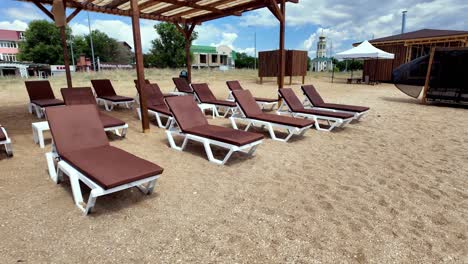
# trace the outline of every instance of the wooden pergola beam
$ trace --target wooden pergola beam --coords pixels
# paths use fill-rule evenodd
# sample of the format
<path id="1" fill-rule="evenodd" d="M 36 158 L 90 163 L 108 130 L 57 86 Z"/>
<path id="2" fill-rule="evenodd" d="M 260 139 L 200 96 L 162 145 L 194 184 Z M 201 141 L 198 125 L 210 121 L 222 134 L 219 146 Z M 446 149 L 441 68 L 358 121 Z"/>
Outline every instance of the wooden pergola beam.
<path id="1" fill-rule="evenodd" d="M 82 8 L 77 8 L 67 17 L 66 21 L 67 23 L 71 22 L 72 19 L 81 12 Z"/>
<path id="2" fill-rule="evenodd" d="M 116 8 L 110 8 L 106 6 L 99 6 L 88 2 L 84 2 L 68 1 L 67 3 L 67 7 L 72 8 L 80 8 L 83 10 L 107 14 L 117 15 L 131 17 L 132 15 L 131 10 L 124 10 Z M 181 18 L 172 18 L 164 16 L 148 14 L 144 13 L 140 13 L 139 16 L 140 18 L 145 19 L 161 21 L 176 23 L 186 23 L 185 19 Z M 37 5 L 36 2 L 41 5 L 44 4 L 52 5 L 53 0 L 18 0 L 21 1 L 32 2 Z M 43 5 L 42 7 L 48 11 Z M 41 10 L 41 7 L 38 6 Z"/>
<path id="3" fill-rule="evenodd" d="M 265 2 L 262 0 L 257 0 L 255 1 L 248 2 L 236 6 L 224 9 L 225 14 L 218 14 L 210 13 L 208 14 L 187 19 L 187 23 L 200 23 L 228 16 L 235 13 L 237 14 L 253 10 L 260 8 L 265 7 Z"/>
<path id="4" fill-rule="evenodd" d="M 111 8 L 115 8 L 127 2 L 129 2 L 129 0 L 113 0 L 113 1 L 106 5 L 104 6 Z"/>
<path id="5" fill-rule="evenodd" d="M 43 4 L 42 4 L 36 0 L 33 0 L 33 3 L 46 15 L 54 21 L 54 16 L 48 9 L 43 6 Z"/>
<path id="6" fill-rule="evenodd" d="M 187 1 L 181 2 L 177 0 L 159 0 L 159 2 L 167 3 L 172 4 L 173 7 L 177 7 L 173 9 L 184 7 L 190 7 L 198 10 L 209 11 L 214 13 L 223 14 L 225 13 L 224 10 L 218 9 L 214 7 L 209 6 L 199 5 L 194 2 L 191 2 Z"/>
<path id="7" fill-rule="evenodd" d="M 269 0 L 270 4 L 268 7 L 268 8 L 275 17 L 280 21 L 282 21 L 284 19 L 281 11 L 279 7 L 278 6 L 278 2 L 275 0 Z"/>

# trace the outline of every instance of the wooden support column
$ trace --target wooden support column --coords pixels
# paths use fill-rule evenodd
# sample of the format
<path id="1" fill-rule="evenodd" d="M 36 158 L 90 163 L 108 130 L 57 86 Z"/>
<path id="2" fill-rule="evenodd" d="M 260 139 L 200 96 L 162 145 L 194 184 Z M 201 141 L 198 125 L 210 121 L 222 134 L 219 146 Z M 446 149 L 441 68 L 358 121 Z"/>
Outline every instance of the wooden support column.
<path id="1" fill-rule="evenodd" d="M 286 58 L 285 49 L 285 23 L 286 7 L 285 0 L 281 0 L 280 7 L 281 12 L 280 27 L 280 36 L 279 45 L 280 43 L 279 52 L 279 76 L 278 80 L 279 82 L 278 87 L 279 89 L 284 88 L 285 68 L 285 56 Z"/>
<path id="2" fill-rule="evenodd" d="M 178 23 L 174 23 L 179 32 L 184 36 L 185 40 L 185 52 L 186 58 L 187 76 L 188 82 L 191 83 L 192 79 L 192 70 L 192 65 L 190 53 L 190 49 L 192 42 L 192 34 L 195 28 L 196 23 L 192 23 L 191 25 L 186 24 L 185 23 L 183 29 Z"/>
<path id="3" fill-rule="evenodd" d="M 140 12 L 138 4 L 138 0 L 130 0 L 131 5 L 132 23 L 135 54 L 138 88 L 139 97 L 141 114 L 142 120 L 142 129 L 143 133 L 149 132 L 149 121 L 146 96 L 144 87 L 145 83 L 143 56 L 141 40 L 140 23 L 140 17 L 139 19 Z"/>
<path id="4" fill-rule="evenodd" d="M 73 87 L 72 82 L 70 66 L 70 61 L 68 51 L 67 43 L 66 30 L 66 26 L 62 26 L 61 28 L 60 26 L 61 39 L 63 51 L 64 60 L 65 72 L 66 72 L 67 88 L 71 88 Z"/>
<path id="5" fill-rule="evenodd" d="M 422 101 L 420 101 L 424 104 L 428 103 L 427 102 L 426 99 L 427 95 L 427 91 L 429 87 L 430 83 L 430 77 L 432 69 L 432 65 L 434 60 L 435 51 L 435 47 L 432 47 L 430 52 L 430 56 L 429 61 L 428 68 L 427 70 L 425 83 L 422 94 L 423 94 Z"/>

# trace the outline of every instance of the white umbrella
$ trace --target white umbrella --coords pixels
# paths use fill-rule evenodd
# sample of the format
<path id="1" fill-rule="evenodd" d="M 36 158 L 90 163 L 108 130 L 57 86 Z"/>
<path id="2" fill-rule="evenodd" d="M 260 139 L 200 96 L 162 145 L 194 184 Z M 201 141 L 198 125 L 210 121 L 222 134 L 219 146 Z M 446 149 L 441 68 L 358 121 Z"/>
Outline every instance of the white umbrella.
<path id="1" fill-rule="evenodd" d="M 335 58 L 338 59 L 394 59 L 394 54 L 386 52 L 375 47 L 366 40 L 366 41 L 363 42 L 358 46 L 343 52 L 339 53 L 336 54 Z"/>
<path id="2" fill-rule="evenodd" d="M 356 47 L 336 54 L 335 59 L 356 59 L 360 60 L 373 59 L 394 59 L 394 54 L 386 52 L 375 47 L 366 40 Z M 374 75 L 374 82 L 376 81 L 376 77 L 377 69 L 378 64 L 376 63 Z"/>

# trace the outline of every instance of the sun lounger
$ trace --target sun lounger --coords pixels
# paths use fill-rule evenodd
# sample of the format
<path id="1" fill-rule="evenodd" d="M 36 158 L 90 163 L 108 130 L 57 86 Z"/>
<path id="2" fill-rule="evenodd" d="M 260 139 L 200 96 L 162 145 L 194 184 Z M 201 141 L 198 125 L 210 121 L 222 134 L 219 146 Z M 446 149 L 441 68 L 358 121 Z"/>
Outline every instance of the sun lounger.
<path id="1" fill-rule="evenodd" d="M 137 88 L 137 93 L 135 99 L 136 103 L 139 104 L 139 99 L 138 86 L 137 82 L 139 81 L 135 80 L 134 79 L 135 87 Z M 170 93 L 163 93 L 163 96 L 166 97 L 177 96 L 176 94 Z M 145 84 L 151 84 L 151 82 L 147 79 L 144 80 Z"/>
<path id="2" fill-rule="evenodd" d="M 135 102 L 133 98 L 122 96 L 117 95 L 110 80 L 106 79 L 99 80 L 91 80 L 96 96 L 96 100 L 98 104 L 104 104 L 106 111 L 113 111 L 114 106 L 125 105 L 129 109 L 131 109 L 131 104 Z"/>
<path id="3" fill-rule="evenodd" d="M 185 78 L 172 78 L 173 81 L 175 85 L 175 88 L 173 94 L 178 95 L 193 95 L 194 93 L 194 92 L 191 86 Z"/>
<path id="4" fill-rule="evenodd" d="M 350 113 L 355 116 L 355 120 L 359 120 L 362 116 L 368 112 L 370 108 L 368 107 L 349 105 L 339 104 L 325 103 L 320 95 L 313 85 L 303 85 L 302 88 L 304 94 L 306 98 L 305 98 L 303 103 L 305 106 L 309 106 L 314 108 L 338 112 L 346 113 Z"/>
<path id="5" fill-rule="evenodd" d="M 273 99 L 257 97 L 254 97 L 255 101 L 258 103 L 263 110 L 266 106 L 271 106 L 271 110 L 277 105 L 278 101 L 278 99 Z M 234 99 L 232 95 L 232 91 L 240 90 L 244 90 L 240 84 L 239 81 L 227 81 L 226 83 L 229 89 L 230 89 L 230 93 L 227 100 L 231 100 L 233 101 Z"/>
<path id="6" fill-rule="evenodd" d="M 233 91 L 233 95 L 239 108 L 239 111 L 230 117 L 232 125 L 235 129 L 238 129 L 236 122 L 236 120 L 245 121 L 248 123 L 246 128 L 246 132 L 252 125 L 260 125 L 262 128 L 267 127 L 272 139 L 275 140 L 287 142 L 293 135 L 303 135 L 307 130 L 313 126 L 315 122 L 313 120 L 309 120 L 285 116 L 263 113 L 251 94 L 249 90 L 239 90 L 237 91 Z M 275 133 L 274 128 L 286 130 L 288 135 L 284 138 L 278 138 Z"/>
<path id="7" fill-rule="evenodd" d="M 134 187 L 138 187 L 144 194 L 152 194 L 157 180 L 163 172 L 162 168 L 155 164 L 137 157 L 121 149 L 110 146 L 107 138 L 102 129 L 103 127 L 97 109 L 94 105 L 74 105 L 46 109 L 46 114 L 50 127 L 54 145 L 53 150 L 46 155 L 50 177 L 55 183 L 59 183 L 65 174 L 69 177 L 75 204 L 86 216 L 95 205 L 97 197 Z M 84 203 L 80 185 L 80 181 L 91 189 L 87 203 Z"/>
<path id="8" fill-rule="evenodd" d="M 154 115 L 158 125 L 161 128 L 167 128 L 171 122 L 172 118 L 172 115 L 164 100 L 164 96 L 161 91 L 157 84 L 147 84 L 142 88 L 146 90 L 145 91 L 147 102 L 147 107 L 149 115 Z M 161 117 L 164 117 L 168 119 L 164 126 L 161 120 Z M 141 109 L 140 106 L 137 110 L 140 121 L 141 119 Z"/>
<path id="9" fill-rule="evenodd" d="M 44 109 L 47 107 L 63 105 L 65 103 L 58 99 L 56 99 L 52 89 L 50 85 L 49 81 L 45 80 L 46 81 L 25 81 L 26 88 L 30 99 L 30 103 L 28 105 L 28 109 L 31 114 L 35 111 L 37 118 L 42 118 L 44 115 Z"/>
<path id="10" fill-rule="evenodd" d="M 294 117 L 302 117 L 309 118 L 314 120 L 316 129 L 322 131 L 330 131 L 337 127 L 342 127 L 350 123 L 354 118 L 354 114 L 335 112 L 327 110 L 306 109 L 301 102 L 292 89 L 288 88 L 279 89 L 279 94 L 283 99 L 282 103 L 277 112 L 279 115 L 286 112 L 290 114 Z M 327 122 L 327 125 L 320 124 L 320 121 L 324 121 Z M 282 110 L 282 108 L 287 108 L 287 110 Z"/>
<path id="11" fill-rule="evenodd" d="M 9 157 L 13 156 L 13 151 L 11 143 L 11 139 L 8 136 L 6 129 L 0 125 L 0 145 L 3 145 L 7 154 Z"/>
<path id="12" fill-rule="evenodd" d="M 197 105 L 192 96 L 179 96 L 175 97 L 166 98 L 166 101 L 175 119 L 175 120 L 166 132 L 171 148 L 182 151 L 186 146 L 189 140 L 197 141 L 203 144 L 207 155 L 210 162 L 222 165 L 229 159 L 234 152 L 242 152 L 252 156 L 258 145 L 262 142 L 263 136 L 260 134 L 235 130 L 219 126 L 209 125 L 204 115 Z M 221 160 L 214 157 L 211 149 L 211 145 L 221 147 L 229 150 L 225 157 Z M 183 143 L 180 147 L 175 144 L 173 135 L 178 135 L 184 137 Z"/>
<path id="13" fill-rule="evenodd" d="M 81 88 L 62 88 L 61 91 L 63 97 L 66 105 L 82 105 L 89 104 L 93 105 L 98 109 L 98 107 L 93 94 L 91 88 L 87 87 L 83 87 Z M 99 117 L 101 120 L 105 131 L 113 131 L 117 136 L 125 137 L 128 128 L 128 124 L 123 121 L 106 114 L 98 110 Z"/>
<path id="14" fill-rule="evenodd" d="M 218 100 L 211 91 L 206 83 L 201 83 L 203 84 L 192 84 L 192 87 L 195 93 L 195 96 L 198 101 L 203 104 L 208 104 L 215 105 L 218 111 L 218 113 L 220 109 L 224 114 L 225 118 L 229 113 L 234 114 L 237 108 L 237 106 L 235 102 L 224 100 Z"/>

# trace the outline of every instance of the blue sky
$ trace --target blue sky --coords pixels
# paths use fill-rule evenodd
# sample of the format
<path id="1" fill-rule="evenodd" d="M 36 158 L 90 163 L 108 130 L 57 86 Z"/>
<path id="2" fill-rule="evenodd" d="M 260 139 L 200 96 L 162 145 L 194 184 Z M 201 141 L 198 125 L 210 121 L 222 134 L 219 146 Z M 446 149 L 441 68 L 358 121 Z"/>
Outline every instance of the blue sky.
<path id="1" fill-rule="evenodd" d="M 378 1 L 358 0 L 354 1 L 336 0 L 300 0 L 298 4 L 287 3 L 286 48 L 308 50 L 310 57 L 315 57 L 315 48 L 318 36 L 322 33 L 328 38 L 328 47 L 333 46 L 329 53 L 339 52 L 351 48 L 351 43 L 369 39 L 382 37 L 399 33 L 401 26 L 401 11 L 408 10 L 407 31 L 425 28 L 460 30 L 468 30 L 468 23 L 466 17 L 468 10 L 468 0 L 436 0 L 432 1 L 410 0 Z M 267 8 L 246 13 L 239 17 L 229 17 L 205 23 L 195 29 L 199 34 L 199 39 L 194 43 L 201 45 L 215 45 L 224 44 L 230 46 L 236 50 L 254 55 L 254 32 L 257 32 L 257 51 L 277 49 L 279 40 L 278 22 Z M 0 12 L 0 29 L 15 29 L 24 30 L 30 20 L 47 18 L 33 4 L 9 0 L 2 0 Z M 133 46 L 130 19 L 126 17 L 108 15 L 96 13 L 90 13 L 92 28 L 100 30 L 119 40 L 126 41 Z M 150 41 L 158 37 L 153 28 L 156 21 L 142 20 L 141 24 L 143 48 L 147 51 L 151 46 Z M 87 33 L 87 13 L 81 12 L 70 24 L 74 34 L 78 35 Z"/>

